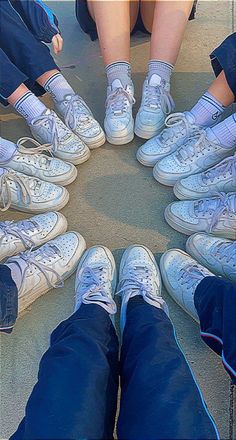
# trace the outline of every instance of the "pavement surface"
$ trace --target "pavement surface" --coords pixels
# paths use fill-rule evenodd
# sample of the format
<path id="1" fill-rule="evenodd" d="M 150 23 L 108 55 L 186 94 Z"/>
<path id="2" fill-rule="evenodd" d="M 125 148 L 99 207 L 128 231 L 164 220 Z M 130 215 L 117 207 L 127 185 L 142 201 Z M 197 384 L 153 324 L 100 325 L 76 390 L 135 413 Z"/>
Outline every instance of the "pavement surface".
<path id="1" fill-rule="evenodd" d="M 118 264 L 124 248 L 133 243 L 142 243 L 151 248 L 158 261 L 165 250 L 174 247 L 185 248 L 186 237 L 172 230 L 164 221 L 163 213 L 165 206 L 174 200 L 172 189 L 160 185 L 153 179 L 151 170 L 140 165 L 135 159 L 136 150 L 142 143 L 141 139 L 136 138 L 131 144 L 121 147 L 115 147 L 108 144 L 92 153 L 91 160 L 79 167 L 78 180 L 69 186 L 70 202 L 62 211 L 67 217 L 70 230 L 77 230 L 85 237 L 88 246 L 100 243 L 109 247 L 113 251 Z M 64 289 L 54 290 L 38 300 L 18 320 L 11 336 L 2 335 L 0 339 L 1 345 L 1 406 L 0 437 L 4 439 L 14 432 L 24 414 L 24 409 L 27 399 L 36 380 L 39 360 L 48 346 L 50 333 L 57 324 L 72 312 L 74 295 L 74 276 L 65 283 Z M 196 20 L 189 23 L 179 59 L 173 77 L 172 90 L 178 112 L 188 109 L 205 90 L 213 78 L 208 55 L 224 38 L 234 30 L 236 2 L 220 1 L 200 1 Z M 71 84 L 86 100 L 102 124 L 104 114 L 105 88 L 104 69 L 97 42 L 91 42 L 87 35 L 83 34 L 75 18 L 73 1 L 54 1 L 50 3 L 59 19 L 65 42 L 63 54 L 57 61 L 60 66 L 67 66 L 63 72 Z M 229 413 L 230 383 L 219 358 L 210 351 L 200 339 L 198 326 L 163 292 L 168 304 L 180 343 L 201 387 L 208 406 L 218 426 L 221 438 L 229 439 Z M 140 101 L 141 89 L 148 58 L 149 37 L 137 33 L 132 40 L 132 52 L 133 77 L 136 89 L 137 106 Z M 1 109 L 1 135 L 14 141 L 21 137 L 30 134 L 24 121 L 10 107 Z M 1 220 L 25 219 L 25 214 L 9 211 L 1 215 Z M 53 107 L 50 98 L 46 96 L 42 99 L 48 106 Z"/>

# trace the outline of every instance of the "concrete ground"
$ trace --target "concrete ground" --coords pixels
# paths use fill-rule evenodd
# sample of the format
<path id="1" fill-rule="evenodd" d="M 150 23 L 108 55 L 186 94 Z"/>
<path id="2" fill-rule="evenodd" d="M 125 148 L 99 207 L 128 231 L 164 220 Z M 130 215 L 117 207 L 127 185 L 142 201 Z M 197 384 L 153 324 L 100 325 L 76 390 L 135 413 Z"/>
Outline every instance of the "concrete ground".
<path id="1" fill-rule="evenodd" d="M 166 205 L 174 200 L 172 189 L 161 186 L 153 179 L 151 170 L 140 165 L 135 159 L 136 150 L 142 143 L 141 139 L 136 138 L 129 146 L 115 147 L 108 144 L 92 153 L 91 160 L 79 167 L 78 180 L 70 186 L 70 202 L 63 211 L 68 219 L 70 230 L 77 230 L 85 237 L 88 246 L 101 243 L 107 246 L 113 251 L 118 263 L 124 249 L 132 243 L 142 243 L 150 247 L 155 254 L 158 262 L 161 255 L 166 249 L 176 247 L 185 248 L 186 237 L 172 230 L 164 221 L 163 212 Z M 73 306 L 74 276 L 65 283 L 64 289 L 54 290 L 38 300 L 17 322 L 12 336 L 1 335 L 1 370 L 2 376 L 0 438 L 6 438 L 13 433 L 24 414 L 24 408 L 30 392 L 36 380 L 39 360 L 48 345 L 50 332 L 57 324 L 71 313 Z M 196 21 L 189 23 L 179 59 L 173 78 L 173 95 L 175 99 L 177 112 L 189 108 L 204 91 L 213 78 L 208 56 L 212 49 L 234 30 L 234 1 L 222 1 L 200 1 Z M 87 36 L 83 34 L 75 18 L 73 1 L 55 1 L 50 3 L 59 19 L 61 28 L 65 41 L 64 51 L 58 62 L 60 66 L 71 65 L 63 70 L 71 85 L 85 98 L 99 120 L 103 122 L 105 93 L 105 76 L 97 42 L 91 42 Z M 218 358 L 204 345 L 199 336 L 199 328 L 164 292 L 180 342 L 201 387 L 208 406 L 218 426 L 222 438 L 229 439 L 229 380 Z M 137 33 L 132 40 L 132 52 L 133 74 L 136 88 L 137 110 L 148 57 L 149 41 L 148 37 Z M 1 135 L 12 140 L 29 134 L 26 123 L 9 108 L 1 109 L 2 118 Z M 1 220 L 23 219 L 25 214 L 9 211 L 1 215 Z M 47 96 L 44 100 L 51 107 L 52 103 Z"/>

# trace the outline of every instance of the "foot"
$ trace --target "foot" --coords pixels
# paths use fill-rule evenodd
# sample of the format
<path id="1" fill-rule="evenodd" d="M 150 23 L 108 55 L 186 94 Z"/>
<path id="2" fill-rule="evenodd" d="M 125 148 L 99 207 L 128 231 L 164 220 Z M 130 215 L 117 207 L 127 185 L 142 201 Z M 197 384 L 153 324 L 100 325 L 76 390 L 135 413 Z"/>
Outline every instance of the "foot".
<path id="1" fill-rule="evenodd" d="M 235 190 L 236 186 L 236 154 L 233 156 L 231 156 L 225 159 L 215 166 L 203 172 L 181 179 L 175 184 L 174 189 L 174 193 L 179 200 L 190 199 L 196 199 L 204 197 L 209 197 L 212 193 L 217 192 L 223 192 L 227 193 Z"/>
<path id="2" fill-rule="evenodd" d="M 112 85 L 108 87 L 107 92 L 106 109 L 106 113 L 104 122 L 104 126 L 108 143 L 116 145 L 121 145 L 126 144 L 132 141 L 134 136 L 134 122 L 132 114 L 132 107 L 135 102 L 134 95 L 134 91 L 133 84 L 128 85 L 124 88 L 120 80 L 119 79 L 113 81 Z"/>
<path id="3" fill-rule="evenodd" d="M 0 222 L 0 261 L 8 257 L 13 256 L 28 249 L 31 249 L 40 246 L 46 242 L 53 239 L 57 236 L 67 231 L 67 221 L 63 214 L 56 212 L 50 212 L 32 217 L 26 220 L 18 221 L 19 222 L 10 221 Z"/>
<path id="4" fill-rule="evenodd" d="M 234 282 L 236 282 L 236 241 L 232 241 L 225 239 L 216 237 L 202 233 L 198 233 L 193 235 L 187 240 L 186 247 L 187 252 L 201 264 L 203 265 L 213 272 L 224 277 L 229 279 Z"/>
<path id="5" fill-rule="evenodd" d="M 178 147 L 182 146 L 190 137 L 199 132 L 199 126 L 195 124 L 194 118 L 187 112 L 183 113 L 178 113 L 172 114 L 166 118 L 165 122 L 166 128 L 158 135 L 154 137 L 141 146 L 138 150 L 137 155 L 137 160 L 142 164 L 146 166 L 154 167 L 157 162 L 158 161 L 176 151 Z"/>
<path id="6" fill-rule="evenodd" d="M 51 211 L 53 210 L 58 211 L 62 209 L 69 201 L 69 193 L 64 187 L 40 180 L 40 179 L 27 176 L 9 169 L 3 169 L 3 172 L 0 176 L 0 210 L 5 211 L 9 208 L 15 209 L 19 211 L 37 213 Z"/>
<path id="7" fill-rule="evenodd" d="M 74 165 L 41 153 L 44 151 L 52 152 L 50 145 L 40 145 L 36 140 L 25 137 L 27 138 L 21 138 L 17 143 L 16 151 L 12 158 L 8 162 L 0 163 L 0 166 L 34 177 L 38 178 L 42 180 L 57 184 L 64 186 L 68 185 L 76 179 L 77 175 L 77 171 Z M 27 147 L 23 146 L 27 143 L 33 144 L 35 146 Z M 4 139 L 0 138 L 0 140 L 4 142 Z"/>
<path id="8" fill-rule="evenodd" d="M 69 278 L 76 269 L 79 260 L 86 247 L 84 238 L 78 232 L 68 232 L 50 241 L 34 251 L 27 251 L 7 260 L 5 264 L 10 265 L 16 264 L 21 271 L 21 278 L 19 292 L 19 312 L 21 312 L 38 298 L 46 293 L 53 288 L 61 287 L 65 279 Z"/>
<path id="9" fill-rule="evenodd" d="M 84 101 L 80 96 L 76 95 L 66 95 L 63 101 L 59 102 L 55 102 L 56 109 L 64 119 L 66 125 L 69 129 L 73 131 L 75 135 L 79 137 L 90 149 L 94 149 L 102 146 L 105 142 L 105 135 L 101 127 L 94 117 L 91 111 Z"/>
<path id="10" fill-rule="evenodd" d="M 154 256 L 148 248 L 138 245 L 134 245 L 127 248 L 123 255 L 120 265 L 118 293 L 122 297 L 121 314 L 121 329 L 123 333 L 126 321 L 127 307 L 129 299 L 137 295 L 141 295 L 146 302 L 154 306 L 163 310 L 168 313 L 168 309 L 161 295 L 161 279 L 158 267 L 156 262 Z"/>
<path id="11" fill-rule="evenodd" d="M 205 268 L 199 264 L 187 254 L 183 251 L 178 249 L 173 249 L 164 253 L 162 257 L 161 256 L 160 266 L 162 278 L 167 291 L 177 303 L 181 307 L 195 320 L 199 322 L 198 315 L 194 303 L 194 294 L 199 283 L 207 276 L 213 276 L 213 274 Z"/>
<path id="12" fill-rule="evenodd" d="M 165 219 L 170 226 L 176 230 L 187 235 L 190 235 L 196 232 L 204 232 L 211 233 L 217 236 L 236 240 L 236 192 L 227 194 L 221 193 L 217 194 L 213 197 L 209 198 L 190 201 L 180 201 L 172 203 L 165 209 Z"/>
<path id="13" fill-rule="evenodd" d="M 115 315 L 117 308 L 113 298 L 116 285 L 116 268 L 113 256 L 108 248 L 101 246 L 94 246 L 87 250 L 80 261 L 77 271 L 75 288 L 76 298 L 75 310 L 78 310 L 82 304 L 95 304 L 100 306 L 106 310 L 111 315 Z"/>
<path id="14" fill-rule="evenodd" d="M 163 80 L 162 80 L 160 76 L 156 74 L 153 74 L 150 79 L 146 78 L 143 85 L 142 98 L 141 105 L 137 114 L 135 122 L 135 134 L 140 137 L 145 139 L 149 139 L 158 134 L 164 125 L 166 116 L 171 113 L 174 109 L 174 102 L 170 94 L 170 85 Z"/>
<path id="15" fill-rule="evenodd" d="M 195 137 L 190 138 L 183 146 L 178 148 L 175 152 L 159 161 L 155 166 L 153 170 L 153 175 L 156 180 L 161 183 L 168 186 L 172 186 L 179 180 L 185 177 L 198 173 L 200 173 L 217 164 L 225 158 L 233 154 L 236 148 L 230 149 L 224 148 L 216 141 L 211 140 L 208 136 L 208 129 L 199 135 Z"/>
<path id="16" fill-rule="evenodd" d="M 88 160 L 90 156 L 90 149 L 62 122 L 55 112 L 47 109 L 44 114 L 37 118 L 34 118 L 29 126 L 35 139 L 42 143 L 47 143 L 52 145 L 53 155 L 65 161 L 78 165 Z"/>

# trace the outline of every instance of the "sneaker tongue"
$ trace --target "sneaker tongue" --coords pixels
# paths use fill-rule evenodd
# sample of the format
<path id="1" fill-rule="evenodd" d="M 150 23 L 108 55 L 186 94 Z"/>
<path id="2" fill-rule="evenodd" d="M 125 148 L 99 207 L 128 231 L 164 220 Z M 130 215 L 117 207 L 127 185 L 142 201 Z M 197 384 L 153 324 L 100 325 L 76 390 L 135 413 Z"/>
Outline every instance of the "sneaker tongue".
<path id="1" fill-rule="evenodd" d="M 112 82 L 111 87 L 111 88 L 113 91 L 119 88 L 124 88 L 123 84 L 122 83 L 119 79 L 116 79 Z"/>
<path id="2" fill-rule="evenodd" d="M 162 79 L 159 75 L 155 74 L 154 74 L 149 78 L 148 83 L 149 85 L 154 87 L 159 86 L 161 85 Z"/>

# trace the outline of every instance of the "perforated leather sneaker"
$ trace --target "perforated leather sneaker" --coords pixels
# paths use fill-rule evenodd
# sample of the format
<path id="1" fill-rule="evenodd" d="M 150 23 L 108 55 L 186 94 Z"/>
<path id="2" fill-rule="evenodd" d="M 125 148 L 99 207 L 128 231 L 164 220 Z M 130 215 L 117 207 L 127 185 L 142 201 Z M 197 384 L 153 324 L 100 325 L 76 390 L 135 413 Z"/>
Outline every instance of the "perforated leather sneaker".
<path id="1" fill-rule="evenodd" d="M 199 132 L 199 126 L 195 124 L 194 118 L 187 112 L 183 113 L 175 113 L 170 115 L 166 118 L 165 123 L 166 128 L 158 135 L 154 137 L 148 141 L 139 148 L 137 152 L 137 159 L 142 165 L 153 167 L 158 161 L 172 153 L 177 150 L 177 148 L 184 144 L 190 137 Z"/>
<path id="2" fill-rule="evenodd" d="M 13 256 L 30 248 L 31 249 L 39 246 L 63 233 L 67 231 L 67 220 L 61 213 L 55 212 L 50 212 L 35 216 L 28 219 L 16 222 L 12 221 L 8 221 L 0 222 L 0 261 L 8 257 Z"/>
<path id="3" fill-rule="evenodd" d="M 104 122 L 104 126 L 108 143 L 116 145 L 121 145 L 126 144 L 132 141 L 134 136 L 134 122 L 132 114 L 132 107 L 135 102 L 134 95 L 134 88 L 132 83 L 124 88 L 119 79 L 113 81 L 112 85 L 108 87 L 107 92 L 106 109 L 106 113 Z"/>
<path id="4" fill-rule="evenodd" d="M 186 199 L 196 199 L 204 197 L 208 197 L 214 192 L 218 191 L 227 193 L 236 190 L 236 154 L 233 156 L 231 156 L 225 159 L 215 166 L 201 173 L 181 179 L 175 184 L 174 189 L 174 193 L 179 200 Z"/>
<path id="5" fill-rule="evenodd" d="M 0 168 L 0 210 L 5 211 L 10 208 L 25 212 L 31 212 L 36 213 L 45 212 L 53 210 L 57 211 L 63 208 L 69 202 L 69 193 L 64 187 L 43 181 L 37 178 L 28 176 L 11 170 Z"/>
<path id="6" fill-rule="evenodd" d="M 202 233 L 198 233 L 189 237 L 186 244 L 186 248 L 187 252 L 201 264 L 216 274 L 220 275 L 231 280 L 231 281 L 236 282 L 236 241 L 232 241 L 225 239 L 212 236 L 207 234 Z"/>
<path id="7" fill-rule="evenodd" d="M 29 125 L 32 133 L 35 139 L 44 144 L 51 144 L 52 146 L 53 155 L 58 158 L 77 165 L 82 163 L 88 160 L 90 156 L 90 151 L 83 141 L 70 130 L 61 120 L 54 111 L 47 109 L 41 116 L 33 119 Z"/>
<path id="8" fill-rule="evenodd" d="M 160 160 L 155 166 L 153 170 L 153 175 L 156 180 L 161 183 L 168 186 L 173 186 L 179 179 L 207 170 L 208 168 L 217 164 L 223 159 L 233 154 L 236 148 L 230 149 L 224 148 L 216 141 L 210 140 L 208 137 L 208 131 L 202 131 L 201 136 L 192 137 L 182 146 L 170 155 Z"/>
<path id="9" fill-rule="evenodd" d="M 172 203 L 165 209 L 165 218 L 169 225 L 176 230 L 185 234 L 190 235 L 196 232 L 207 232 L 222 237 L 232 239 L 236 239 L 236 192 L 227 194 L 221 193 L 216 194 L 214 197 L 190 201 L 185 200 Z"/>
<path id="10" fill-rule="evenodd" d="M 76 298 L 75 311 L 83 304 L 97 304 L 106 310 L 110 315 L 114 315 L 117 309 L 114 299 L 113 300 L 116 284 L 116 265 L 112 254 L 109 249 L 103 246 L 94 246 L 87 250 L 84 254 L 79 264 L 76 276 L 75 290 L 76 294 Z"/>
<path id="11" fill-rule="evenodd" d="M 160 266 L 162 278 L 167 291 L 180 307 L 182 307 L 195 321 L 199 322 L 199 318 L 194 303 L 194 294 L 199 283 L 207 276 L 214 276 L 212 273 L 198 263 L 182 250 L 176 249 L 172 249 L 163 254 L 160 261 Z"/>
<path id="12" fill-rule="evenodd" d="M 87 105 L 81 97 L 77 95 L 66 95 L 63 101 L 59 102 L 55 102 L 56 109 L 64 119 L 66 126 L 72 130 L 90 149 L 94 149 L 99 147 L 105 143 L 105 135 L 101 127 L 94 117 L 91 111 Z"/>
<path id="13" fill-rule="evenodd" d="M 21 272 L 21 281 L 19 289 L 19 314 L 38 298 L 46 293 L 53 288 L 62 287 L 64 280 L 70 277 L 77 267 L 80 258 L 86 247 L 85 239 L 78 232 L 68 232 L 52 240 L 42 246 L 36 250 L 32 251 L 29 250 L 7 260 L 5 264 L 16 264 Z"/>
<path id="14" fill-rule="evenodd" d="M 154 257 L 150 250 L 144 246 L 138 245 L 129 246 L 124 253 L 120 264 L 119 281 L 117 294 L 121 296 L 122 300 L 120 322 L 122 333 L 125 327 L 128 301 L 136 295 L 141 295 L 146 302 L 158 308 L 163 309 L 168 315 L 168 308 L 161 295 L 161 279 L 159 269 Z"/>
<path id="15" fill-rule="evenodd" d="M 138 111 L 135 122 L 135 134 L 140 137 L 145 139 L 149 139 L 158 134 L 164 125 L 166 116 L 171 113 L 174 109 L 174 102 L 170 94 L 170 84 L 166 82 L 157 74 L 153 74 L 150 79 L 146 78 L 144 82 L 143 87 L 141 105 Z"/>
<path id="16" fill-rule="evenodd" d="M 46 181 L 64 186 L 68 185 L 76 179 L 77 175 L 77 171 L 74 165 L 41 153 L 45 151 L 51 152 L 52 148 L 49 144 L 45 145 L 41 145 L 33 139 L 25 137 L 18 140 L 16 151 L 10 161 L 2 163 L 0 162 L 0 166 L 4 166 L 5 168 L 14 170 L 27 175 L 38 178 Z M 26 143 L 32 146 L 30 147 L 25 147 Z M 0 142 L 5 140 L 0 138 Z"/>

